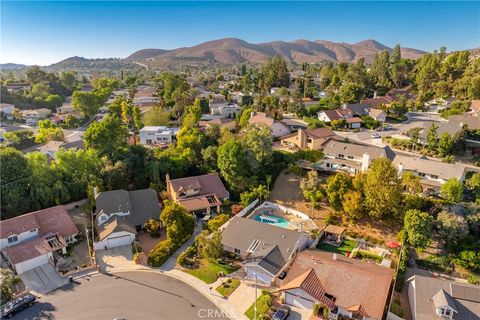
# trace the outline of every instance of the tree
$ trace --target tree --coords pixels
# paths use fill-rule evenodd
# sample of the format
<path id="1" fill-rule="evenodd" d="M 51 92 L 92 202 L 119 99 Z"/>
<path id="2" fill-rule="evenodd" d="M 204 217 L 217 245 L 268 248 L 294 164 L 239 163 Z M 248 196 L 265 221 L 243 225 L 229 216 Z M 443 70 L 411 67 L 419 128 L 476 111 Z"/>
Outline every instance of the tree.
<path id="1" fill-rule="evenodd" d="M 418 193 L 422 191 L 422 188 L 420 182 L 420 177 L 414 174 L 410 171 L 405 171 L 402 176 L 402 182 L 410 193 Z"/>
<path id="2" fill-rule="evenodd" d="M 223 252 L 223 248 L 221 242 L 221 236 L 220 232 L 216 231 L 209 235 L 208 231 L 204 230 L 197 238 L 195 242 L 199 253 L 201 254 L 201 256 L 207 259 L 216 259 L 220 257 Z"/>
<path id="3" fill-rule="evenodd" d="M 363 215 L 363 205 L 362 207 L 363 198 L 362 193 L 359 191 L 355 191 L 351 190 L 344 194 L 342 206 L 344 211 L 348 216 L 351 220 L 356 220 L 362 217 Z"/>
<path id="4" fill-rule="evenodd" d="M 86 131 L 84 137 L 85 146 L 88 148 L 92 148 L 98 151 L 100 155 L 106 155 L 111 157 L 122 149 L 126 147 L 126 142 L 128 135 L 128 130 L 117 116 L 113 115 L 109 115 L 101 122 L 93 122 Z"/>
<path id="5" fill-rule="evenodd" d="M 105 102 L 103 96 L 95 92 L 74 91 L 72 97 L 72 105 L 74 109 L 80 112 L 85 116 L 89 118 L 93 117 L 94 115 L 98 113 L 100 108 L 103 104 Z"/>
<path id="6" fill-rule="evenodd" d="M 160 107 L 154 107 L 145 113 L 143 119 L 143 123 L 147 126 L 164 126 L 168 125 L 170 120 L 169 116 L 169 112 Z"/>
<path id="7" fill-rule="evenodd" d="M 433 123 L 432 123 L 427 134 L 427 143 L 429 150 L 431 150 L 432 151 L 436 149 L 438 138 L 437 132 L 438 126 Z"/>
<path id="8" fill-rule="evenodd" d="M 249 185 L 250 173 L 246 154 L 240 141 L 231 139 L 219 147 L 217 152 L 218 156 L 217 164 L 221 174 L 227 183 L 230 189 L 239 192 L 244 191 Z"/>
<path id="9" fill-rule="evenodd" d="M 1 195 L 0 199 L 1 203 L 1 207 L 2 219 L 10 218 L 25 212 L 29 209 L 29 202 L 23 199 L 28 199 L 29 182 L 32 173 L 27 161 L 23 154 L 19 151 L 10 147 L 0 147 L 0 160 L 1 168 L 0 173 Z"/>
<path id="10" fill-rule="evenodd" d="M 289 73 L 286 61 L 278 55 L 268 59 L 268 61 L 262 65 L 260 72 L 261 76 L 260 80 L 262 89 L 266 91 L 272 87 L 288 87 L 290 83 Z"/>
<path id="11" fill-rule="evenodd" d="M 448 132 L 444 132 L 438 142 L 438 151 L 441 156 L 445 156 L 450 155 L 453 147 L 453 140 L 451 136 Z"/>
<path id="12" fill-rule="evenodd" d="M 35 138 L 35 142 L 38 143 L 42 144 L 53 140 L 54 141 L 63 141 L 64 139 L 64 134 L 61 128 L 51 122 L 51 120 L 47 119 L 45 120 L 40 120 L 38 123 L 38 132 Z"/>
<path id="13" fill-rule="evenodd" d="M 160 215 L 160 219 L 166 227 L 167 239 L 171 241 L 173 246 L 179 246 L 189 239 L 193 233 L 195 225 L 195 220 L 194 216 L 187 211 L 184 207 L 174 202 L 167 202 Z"/>
<path id="14" fill-rule="evenodd" d="M 344 199 L 345 194 L 352 189 L 352 179 L 346 174 L 342 173 L 338 173 L 333 176 L 330 176 L 327 180 L 326 193 L 330 204 L 334 210 L 338 211 L 342 210 L 342 203 Z"/>
<path id="15" fill-rule="evenodd" d="M 255 171 L 260 169 L 261 166 L 264 166 L 271 162 L 273 153 L 272 148 L 272 144 L 273 140 L 269 128 L 265 126 L 248 126 L 244 132 L 242 142 L 243 140 L 244 149 L 246 150 L 251 170 Z"/>
<path id="16" fill-rule="evenodd" d="M 367 171 L 363 186 L 363 190 L 365 197 L 365 204 L 369 212 L 372 217 L 381 217 L 390 214 L 395 214 L 399 212 L 401 200 L 402 200 L 402 190 L 399 179 L 397 170 L 387 158 L 380 158 L 372 161 L 370 167 Z"/>
<path id="17" fill-rule="evenodd" d="M 458 241 L 465 238 L 469 233 L 468 224 L 466 220 L 462 215 L 453 213 L 451 212 L 443 211 L 438 214 L 437 219 L 439 226 L 440 232 L 445 239 L 447 244 Z"/>
<path id="18" fill-rule="evenodd" d="M 411 245 L 417 248 L 426 248 L 431 241 L 431 226 L 434 218 L 427 213 L 415 209 L 411 209 L 406 212 L 404 219 L 404 229 L 408 237 L 408 240 Z"/>
<path id="19" fill-rule="evenodd" d="M 269 195 L 269 191 L 268 191 L 266 186 L 264 185 L 260 185 L 258 186 L 250 189 L 250 191 L 246 191 L 242 193 L 241 193 L 240 197 L 241 199 L 240 203 L 245 207 L 247 206 L 256 199 L 260 201 L 267 199 Z"/>
<path id="20" fill-rule="evenodd" d="M 459 202 L 463 199 L 463 195 L 464 189 L 463 183 L 458 180 L 455 178 L 450 178 L 449 180 L 440 186 L 442 196 L 446 199 L 450 201 L 458 203 Z"/>
<path id="21" fill-rule="evenodd" d="M 11 300 L 12 296 L 13 296 L 12 287 L 13 286 L 18 284 L 21 283 L 21 279 L 16 275 L 14 274 L 12 270 L 8 269 L 3 269 L 3 267 L 0 271 L 1 294 L 1 303 L 2 305 L 10 300 Z"/>
<path id="22" fill-rule="evenodd" d="M 365 90 L 362 86 L 352 83 L 347 83 L 343 85 L 342 85 L 338 93 L 340 97 L 342 103 L 358 103 L 365 95 Z"/>

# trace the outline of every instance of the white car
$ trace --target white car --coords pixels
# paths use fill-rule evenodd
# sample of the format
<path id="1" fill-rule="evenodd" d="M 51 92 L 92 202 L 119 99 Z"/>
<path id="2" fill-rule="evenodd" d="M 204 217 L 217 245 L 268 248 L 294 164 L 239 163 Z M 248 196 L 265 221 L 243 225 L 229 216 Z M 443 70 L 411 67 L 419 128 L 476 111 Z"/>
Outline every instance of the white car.
<path id="1" fill-rule="evenodd" d="M 373 138 L 379 138 L 382 136 L 378 135 L 380 134 L 374 133 L 370 136 Z"/>

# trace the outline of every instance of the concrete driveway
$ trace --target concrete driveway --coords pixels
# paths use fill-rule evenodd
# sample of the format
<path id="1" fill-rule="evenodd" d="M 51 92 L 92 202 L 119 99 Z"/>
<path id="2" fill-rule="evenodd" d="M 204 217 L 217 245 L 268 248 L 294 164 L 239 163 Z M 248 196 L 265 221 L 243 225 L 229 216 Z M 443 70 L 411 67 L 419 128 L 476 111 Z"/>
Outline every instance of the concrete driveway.
<path id="1" fill-rule="evenodd" d="M 121 270 L 130 270 L 143 269 L 144 267 L 135 264 L 133 260 L 132 246 L 129 245 L 111 248 L 106 250 L 97 250 L 95 254 L 97 263 L 101 272 L 109 272 Z"/>
<path id="2" fill-rule="evenodd" d="M 243 281 L 242 280 L 240 286 L 227 298 L 239 311 L 244 312 L 254 303 L 255 299 L 255 285 Z M 261 287 L 258 287 L 257 295 L 261 295 Z"/>
<path id="3" fill-rule="evenodd" d="M 64 285 L 68 283 L 68 278 L 61 278 L 52 265 L 46 264 L 41 266 L 20 274 L 19 275 L 27 289 L 28 290 L 37 295 L 43 294 L 47 293 Z"/>
<path id="4" fill-rule="evenodd" d="M 310 319 L 310 318 L 312 314 L 312 310 L 310 310 L 293 306 L 289 306 L 291 309 L 291 311 L 287 319 L 288 320 L 303 320 Z"/>

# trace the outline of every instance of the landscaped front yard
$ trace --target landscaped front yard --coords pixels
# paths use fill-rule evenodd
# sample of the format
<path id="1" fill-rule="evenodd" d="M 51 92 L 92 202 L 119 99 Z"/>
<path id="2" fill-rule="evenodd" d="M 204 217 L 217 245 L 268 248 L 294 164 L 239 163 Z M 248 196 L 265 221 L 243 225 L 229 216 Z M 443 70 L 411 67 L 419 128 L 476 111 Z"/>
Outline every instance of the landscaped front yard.
<path id="1" fill-rule="evenodd" d="M 273 298 L 270 292 L 266 291 L 267 290 L 262 290 L 262 294 L 258 297 L 257 302 L 257 319 L 262 319 L 262 317 L 270 308 L 272 304 Z M 254 319 L 255 317 L 255 313 L 254 306 L 255 308 L 255 303 L 253 303 L 245 313 L 245 317 L 246 316 L 250 319 Z"/>
<path id="2" fill-rule="evenodd" d="M 198 267 L 193 269 L 185 269 L 185 273 L 186 272 L 194 276 L 208 284 L 212 283 L 216 281 L 219 273 L 229 274 L 237 270 L 237 268 L 224 265 L 218 263 L 210 260 L 204 259 L 199 259 L 198 262 Z"/>
<path id="3" fill-rule="evenodd" d="M 228 280 L 222 283 L 222 285 L 221 285 L 216 288 L 217 292 L 218 292 L 224 296 L 224 297 L 228 297 L 240 284 L 241 283 L 240 280 L 236 279 L 228 279 Z"/>
<path id="4" fill-rule="evenodd" d="M 341 246 L 337 247 L 333 245 L 326 243 L 319 243 L 316 247 L 316 248 L 321 250 L 330 252 L 339 253 L 345 255 L 349 252 L 351 253 L 352 251 L 355 247 L 357 243 L 355 240 L 347 239 L 345 239 L 342 244 Z"/>

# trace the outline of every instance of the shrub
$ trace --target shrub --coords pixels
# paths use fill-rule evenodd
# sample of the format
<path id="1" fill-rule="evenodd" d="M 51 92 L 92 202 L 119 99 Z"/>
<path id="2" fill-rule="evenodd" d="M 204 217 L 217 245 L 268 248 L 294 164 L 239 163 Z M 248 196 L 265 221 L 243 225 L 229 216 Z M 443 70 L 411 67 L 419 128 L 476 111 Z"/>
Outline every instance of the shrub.
<path id="1" fill-rule="evenodd" d="M 150 219 L 146 221 L 144 225 L 144 229 L 148 232 L 149 232 L 152 237 L 158 237 L 160 233 L 160 222 L 157 220 L 150 218 Z"/>
<path id="2" fill-rule="evenodd" d="M 148 257 L 148 261 L 151 266 L 155 267 L 159 267 L 165 263 L 168 259 L 171 253 L 173 253 L 178 247 L 173 245 L 173 244 L 170 239 L 168 239 L 158 243 L 150 252 Z"/>
<path id="3" fill-rule="evenodd" d="M 467 277 L 467 279 L 468 283 L 476 285 L 480 284 L 480 277 L 476 275 L 472 274 Z"/>
<path id="4" fill-rule="evenodd" d="M 398 299 L 394 299 L 391 305 L 390 312 L 391 312 L 400 317 L 403 318 L 404 314 L 404 311 L 401 306 L 400 302 Z"/>
<path id="5" fill-rule="evenodd" d="M 358 257 L 362 259 L 371 260 L 373 260 L 377 262 L 381 262 L 383 258 L 375 254 L 363 250 L 359 250 L 353 253 L 352 257 Z"/>
<path id="6" fill-rule="evenodd" d="M 225 223 L 230 219 L 230 216 L 226 214 L 221 214 L 219 215 L 207 222 L 207 229 L 211 232 L 213 232 L 219 229 L 219 227 L 223 225 Z"/>
<path id="7" fill-rule="evenodd" d="M 239 213 L 243 210 L 244 207 L 243 206 L 238 204 L 235 204 L 231 206 L 231 211 L 232 215 L 235 215 Z"/>

